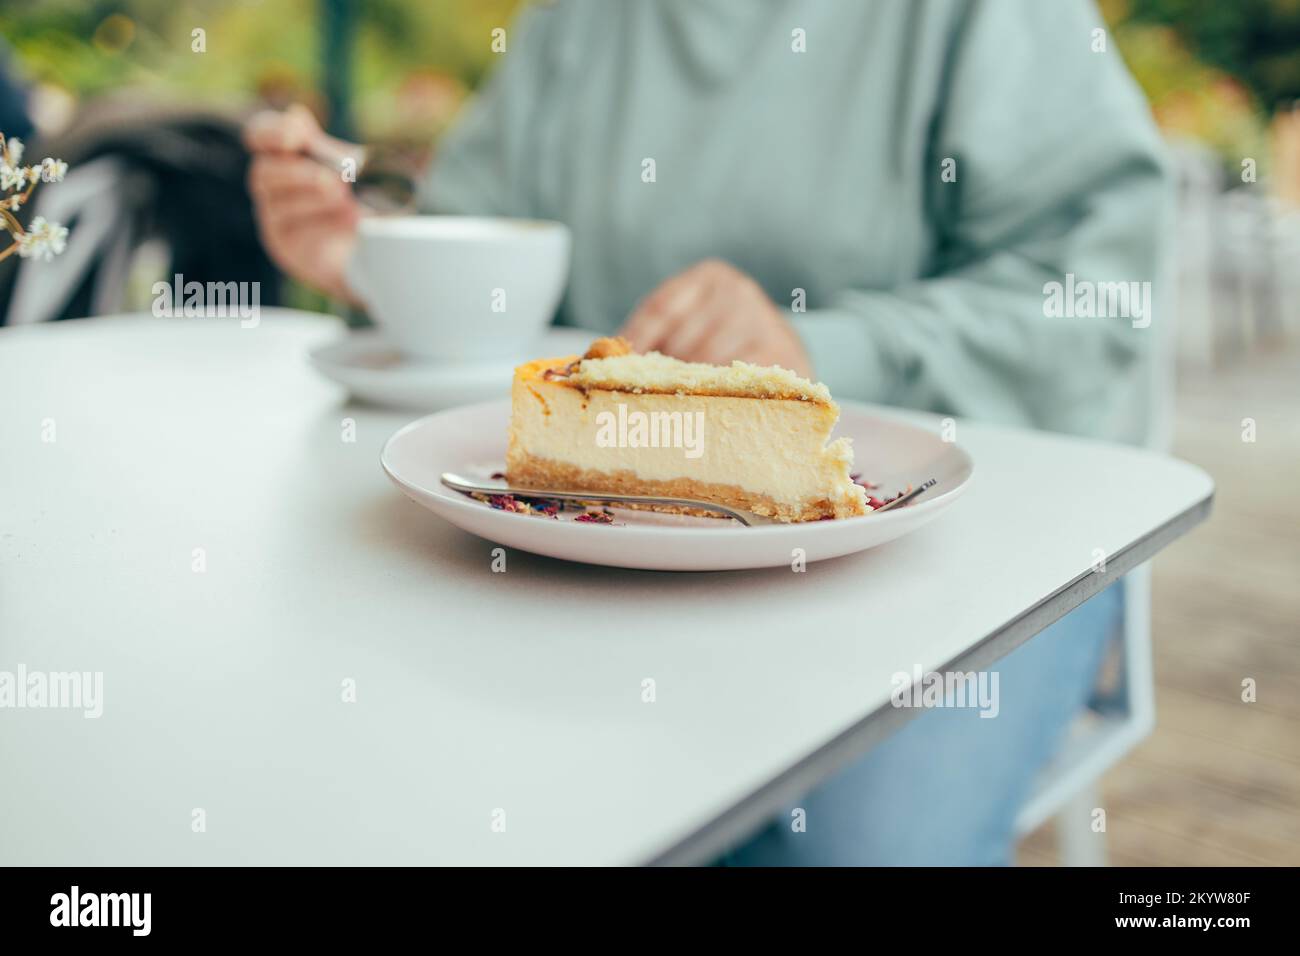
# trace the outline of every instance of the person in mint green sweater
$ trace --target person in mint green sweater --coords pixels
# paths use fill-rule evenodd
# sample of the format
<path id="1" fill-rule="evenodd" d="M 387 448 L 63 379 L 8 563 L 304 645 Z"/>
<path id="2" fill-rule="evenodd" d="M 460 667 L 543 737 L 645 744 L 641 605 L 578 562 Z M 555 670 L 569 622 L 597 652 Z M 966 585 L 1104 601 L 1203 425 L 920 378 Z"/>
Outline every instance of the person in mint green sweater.
<path id="1" fill-rule="evenodd" d="M 1149 300 L 1170 200 L 1159 135 L 1095 8 L 1085 0 L 652 0 L 622 3 L 572 0 L 528 7 L 508 30 L 502 62 L 440 145 L 419 197 L 427 212 L 557 218 L 574 230 L 572 273 L 558 321 L 602 333 L 621 331 L 637 346 L 697 361 L 779 364 L 827 383 L 835 396 L 1128 442 L 1149 440 L 1153 355 L 1161 325 Z M 1119 626 L 1123 598 L 1112 587 L 1001 662 L 1001 714 L 993 721 L 952 709 L 929 711 L 804 801 L 808 832 L 794 833 L 781 820 L 727 857 L 730 862 L 994 863 L 1007 861 L 1016 809 L 1091 689 L 1104 648 Z M 343 274 L 360 212 L 345 185 L 301 157 L 321 131 L 303 110 L 255 119 L 247 137 L 255 155 L 250 181 L 266 246 L 285 270 L 339 297 L 353 299 Z M 1119 284 L 1135 295 L 1062 310 L 1051 290 Z"/>

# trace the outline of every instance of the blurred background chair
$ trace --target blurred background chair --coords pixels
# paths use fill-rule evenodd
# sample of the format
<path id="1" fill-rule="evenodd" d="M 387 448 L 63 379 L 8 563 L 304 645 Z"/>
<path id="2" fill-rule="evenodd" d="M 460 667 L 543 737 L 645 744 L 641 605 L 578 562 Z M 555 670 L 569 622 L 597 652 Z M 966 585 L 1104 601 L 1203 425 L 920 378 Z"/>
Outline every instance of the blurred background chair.
<path id="1" fill-rule="evenodd" d="M 1144 564 L 1128 573 L 1123 580 L 1125 603 L 1123 631 L 1115 656 L 1117 667 L 1080 717 L 1052 763 L 1041 773 L 1031 797 L 1016 820 L 1017 835 L 1024 836 L 1053 819 L 1060 862 L 1067 866 L 1101 866 L 1107 864 L 1104 815 L 1099 830 L 1097 812 L 1105 807 L 1097 784 L 1102 776 L 1124 758 L 1155 728 L 1155 688 L 1152 669 L 1150 565 Z"/>
<path id="2" fill-rule="evenodd" d="M 245 183 L 248 158 L 241 143 L 238 119 L 218 113 L 144 106 L 122 100 L 102 100 L 91 103 L 66 134 L 28 145 L 33 155 L 55 155 L 70 163 L 67 178 L 58 188 L 37 190 L 30 213 L 68 226 L 72 235 L 67 252 L 49 263 L 11 257 L 0 264 L 0 325 L 16 325 L 148 308 L 152 283 L 182 274 L 187 282 L 258 282 L 263 306 L 278 304 L 281 278 L 260 244 Z"/>

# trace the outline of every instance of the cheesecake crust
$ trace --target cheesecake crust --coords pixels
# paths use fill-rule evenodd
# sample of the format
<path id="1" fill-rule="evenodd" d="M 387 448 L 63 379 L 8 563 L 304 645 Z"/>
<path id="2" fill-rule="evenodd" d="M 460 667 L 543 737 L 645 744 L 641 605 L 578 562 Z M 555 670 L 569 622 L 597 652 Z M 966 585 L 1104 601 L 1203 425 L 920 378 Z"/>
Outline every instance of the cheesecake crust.
<path id="1" fill-rule="evenodd" d="M 865 515 L 866 510 L 860 502 L 850 498 L 840 501 L 822 498 L 793 505 L 750 492 L 736 485 L 696 481 L 686 477 L 667 480 L 645 480 L 629 470 L 607 471 L 584 469 L 573 465 L 534 456 L 518 449 L 511 449 L 507 457 L 506 478 L 511 486 L 521 488 L 576 490 L 602 493 L 692 498 L 743 509 L 784 522 L 800 522 Z M 628 506 L 663 512 L 708 517 L 721 517 L 714 513 L 682 507 L 681 506 Z"/>

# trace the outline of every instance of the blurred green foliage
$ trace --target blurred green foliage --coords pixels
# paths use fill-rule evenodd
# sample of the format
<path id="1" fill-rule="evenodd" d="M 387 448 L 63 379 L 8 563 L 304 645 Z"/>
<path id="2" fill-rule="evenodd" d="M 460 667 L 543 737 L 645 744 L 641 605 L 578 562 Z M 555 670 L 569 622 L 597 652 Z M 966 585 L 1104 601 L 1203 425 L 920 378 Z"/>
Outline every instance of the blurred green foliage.
<path id="1" fill-rule="evenodd" d="M 1169 136 L 1193 138 L 1213 148 L 1227 165 L 1235 167 L 1243 156 L 1257 157 L 1262 170 L 1271 166 L 1269 123 L 1275 110 L 1289 106 L 1286 84 L 1265 77 L 1282 77 L 1282 67 L 1261 71 L 1248 51 L 1274 45 L 1255 36 L 1267 24 L 1279 27 L 1300 12 L 1300 0 L 1098 0 L 1124 59 L 1146 94 L 1158 123 Z M 1300 46 L 1278 44 L 1276 57 L 1300 67 Z"/>
<path id="2" fill-rule="evenodd" d="M 1132 23 L 1161 24 L 1169 26 L 1198 59 L 1236 78 L 1247 87 L 1265 111 L 1271 113 L 1279 108 L 1290 108 L 1300 96 L 1300 0 L 1131 0 L 1127 19 Z"/>
<path id="3" fill-rule="evenodd" d="M 79 100 L 102 93 L 146 91 L 155 95 L 229 106 L 246 104 L 254 97 L 312 99 L 322 87 L 325 69 L 321 32 L 323 0 L 1 0 L 0 33 L 14 48 L 28 79 L 70 93 Z M 365 111 L 364 120 L 383 129 L 403 118 L 395 112 L 385 114 L 383 104 L 413 76 L 436 78 L 447 92 L 475 87 L 496 58 L 490 49 L 491 29 L 508 24 L 521 0 L 341 0 L 354 6 L 357 28 L 352 89 L 357 98 L 380 112 Z M 204 30 L 205 52 L 193 51 L 193 30 Z"/>

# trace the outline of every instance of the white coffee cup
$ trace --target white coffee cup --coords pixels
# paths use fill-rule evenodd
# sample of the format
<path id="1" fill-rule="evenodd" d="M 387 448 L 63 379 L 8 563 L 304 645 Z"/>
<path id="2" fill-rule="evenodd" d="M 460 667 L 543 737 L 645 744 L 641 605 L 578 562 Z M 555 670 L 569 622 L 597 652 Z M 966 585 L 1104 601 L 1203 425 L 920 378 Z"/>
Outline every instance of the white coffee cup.
<path id="1" fill-rule="evenodd" d="M 348 267 L 347 282 L 387 338 L 404 353 L 419 357 L 451 360 L 511 357 L 521 354 L 552 320 L 567 280 L 571 242 L 568 226 L 554 221 L 444 216 L 375 217 L 361 219 L 356 251 Z"/>

